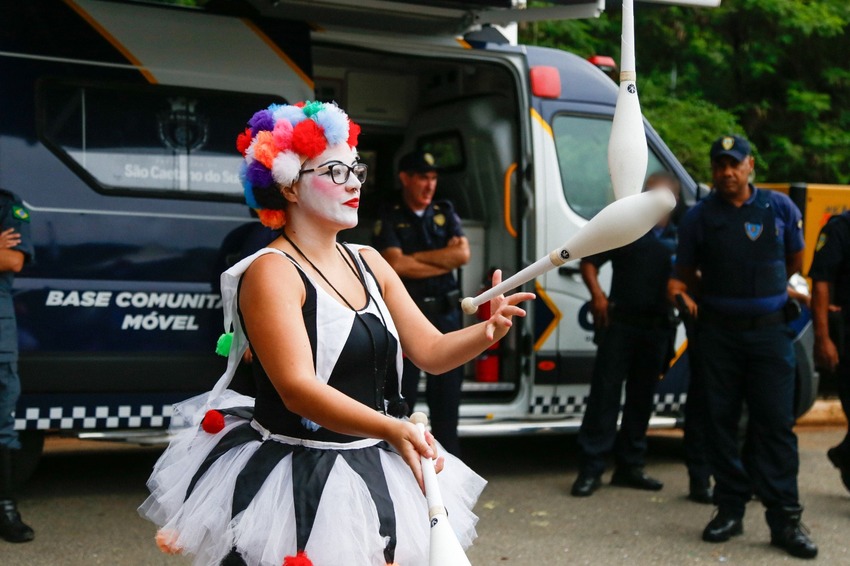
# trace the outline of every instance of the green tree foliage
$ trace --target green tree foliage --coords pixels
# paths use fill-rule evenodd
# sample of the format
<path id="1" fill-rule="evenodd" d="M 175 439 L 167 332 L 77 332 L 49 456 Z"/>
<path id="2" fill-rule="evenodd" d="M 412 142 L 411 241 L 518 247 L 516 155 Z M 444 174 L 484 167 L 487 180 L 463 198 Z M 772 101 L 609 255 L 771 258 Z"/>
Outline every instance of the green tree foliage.
<path id="1" fill-rule="evenodd" d="M 850 2 L 846 0 L 723 0 L 721 8 L 703 9 L 636 3 L 635 17 L 638 81 L 644 113 L 697 179 L 708 180 L 707 150 L 711 140 L 724 133 L 743 133 L 754 143 L 760 180 L 850 183 Z M 606 54 L 619 59 L 621 22 L 619 4 L 609 0 L 607 11 L 599 20 L 535 23 L 521 27 L 521 42 L 571 50 L 581 55 Z"/>

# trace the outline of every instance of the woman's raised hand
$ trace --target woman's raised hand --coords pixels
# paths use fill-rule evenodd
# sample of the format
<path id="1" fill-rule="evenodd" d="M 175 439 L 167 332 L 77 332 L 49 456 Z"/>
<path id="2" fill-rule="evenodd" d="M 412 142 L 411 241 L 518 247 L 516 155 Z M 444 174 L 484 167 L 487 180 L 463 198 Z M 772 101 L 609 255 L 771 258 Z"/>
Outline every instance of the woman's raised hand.
<path id="1" fill-rule="evenodd" d="M 491 316 L 486 322 L 485 331 L 486 336 L 489 340 L 494 341 L 501 339 L 508 331 L 512 325 L 512 316 L 518 316 L 525 317 L 526 311 L 516 305 L 521 302 L 533 299 L 536 297 L 533 293 L 525 292 L 519 292 L 508 296 L 500 295 L 492 299 L 489 304 Z M 502 275 L 501 270 L 494 270 L 492 278 L 492 285 L 495 286 L 502 282 Z"/>

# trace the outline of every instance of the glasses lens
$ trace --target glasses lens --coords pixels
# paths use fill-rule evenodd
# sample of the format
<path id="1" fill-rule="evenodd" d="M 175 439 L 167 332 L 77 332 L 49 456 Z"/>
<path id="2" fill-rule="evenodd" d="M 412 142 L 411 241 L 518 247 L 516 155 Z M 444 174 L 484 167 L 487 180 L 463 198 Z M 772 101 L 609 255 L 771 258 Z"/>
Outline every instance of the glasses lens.
<path id="1" fill-rule="evenodd" d="M 337 163 L 329 165 L 329 170 L 332 179 L 334 183 L 339 184 L 344 184 L 348 180 L 349 174 L 349 168 L 343 164 Z"/>
<path id="2" fill-rule="evenodd" d="M 361 184 L 365 182 L 367 175 L 367 165 L 360 163 L 356 163 L 352 168 L 356 178 Z"/>

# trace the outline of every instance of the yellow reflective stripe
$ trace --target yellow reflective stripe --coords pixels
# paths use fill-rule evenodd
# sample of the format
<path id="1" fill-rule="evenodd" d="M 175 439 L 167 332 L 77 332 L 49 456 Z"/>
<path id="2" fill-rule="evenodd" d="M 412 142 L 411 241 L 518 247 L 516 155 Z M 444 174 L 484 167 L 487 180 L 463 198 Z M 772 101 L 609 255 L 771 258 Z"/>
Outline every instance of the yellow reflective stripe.
<path id="1" fill-rule="evenodd" d="M 549 135 L 550 137 L 554 138 L 553 132 L 550 126 L 534 108 L 530 109 L 532 119 L 536 120 L 543 128 Z"/>
<path id="2" fill-rule="evenodd" d="M 243 18 L 242 21 L 248 27 L 276 54 L 308 85 L 311 90 L 315 88 L 313 80 L 282 50 L 278 47 L 276 43 L 270 38 L 253 22 L 247 18 Z"/>
<path id="3" fill-rule="evenodd" d="M 562 317 L 562 313 L 551 299 L 545 292 L 539 282 L 535 281 L 535 290 L 538 299 L 542 300 L 547 307 L 551 310 L 554 315 L 553 319 L 535 343 L 533 347 L 534 351 L 539 351 L 552 332 L 556 329 Z"/>
<path id="4" fill-rule="evenodd" d="M 132 52 L 121 43 L 115 37 L 73 0 L 65 0 L 63 1 L 91 26 L 128 60 L 131 64 L 135 66 L 151 85 L 159 83 L 152 73 L 143 65 L 141 61 L 132 54 Z"/>

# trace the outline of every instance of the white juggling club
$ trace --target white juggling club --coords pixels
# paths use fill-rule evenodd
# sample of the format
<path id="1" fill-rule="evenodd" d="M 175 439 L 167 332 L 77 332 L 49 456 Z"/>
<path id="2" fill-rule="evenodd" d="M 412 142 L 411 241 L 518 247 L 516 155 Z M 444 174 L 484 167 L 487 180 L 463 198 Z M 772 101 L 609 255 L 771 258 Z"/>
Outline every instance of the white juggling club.
<path id="1" fill-rule="evenodd" d="M 433 460 L 422 456 L 421 461 L 427 504 L 429 509 L 430 531 L 430 549 L 429 566 L 471 566 L 471 565 L 448 520 L 447 513 L 442 500 L 441 493 Z M 425 426 L 428 420 L 426 415 L 420 411 L 411 415 L 410 420 L 417 426 L 424 441 Z"/>
<path id="2" fill-rule="evenodd" d="M 629 244 L 645 234 L 676 206 L 676 199 L 667 188 L 659 188 L 628 196 L 610 203 L 561 246 L 499 284 L 473 298 L 469 297 L 463 299 L 462 308 L 465 313 L 474 314 L 480 305 L 503 293 L 521 285 L 569 261 L 575 260 Z"/>
<path id="3" fill-rule="evenodd" d="M 648 156 L 646 137 L 636 85 L 636 67 L 635 60 L 633 0 L 623 0 L 620 77 L 619 89 L 608 147 L 608 163 L 614 194 L 617 199 L 640 193 L 646 175 Z"/>

